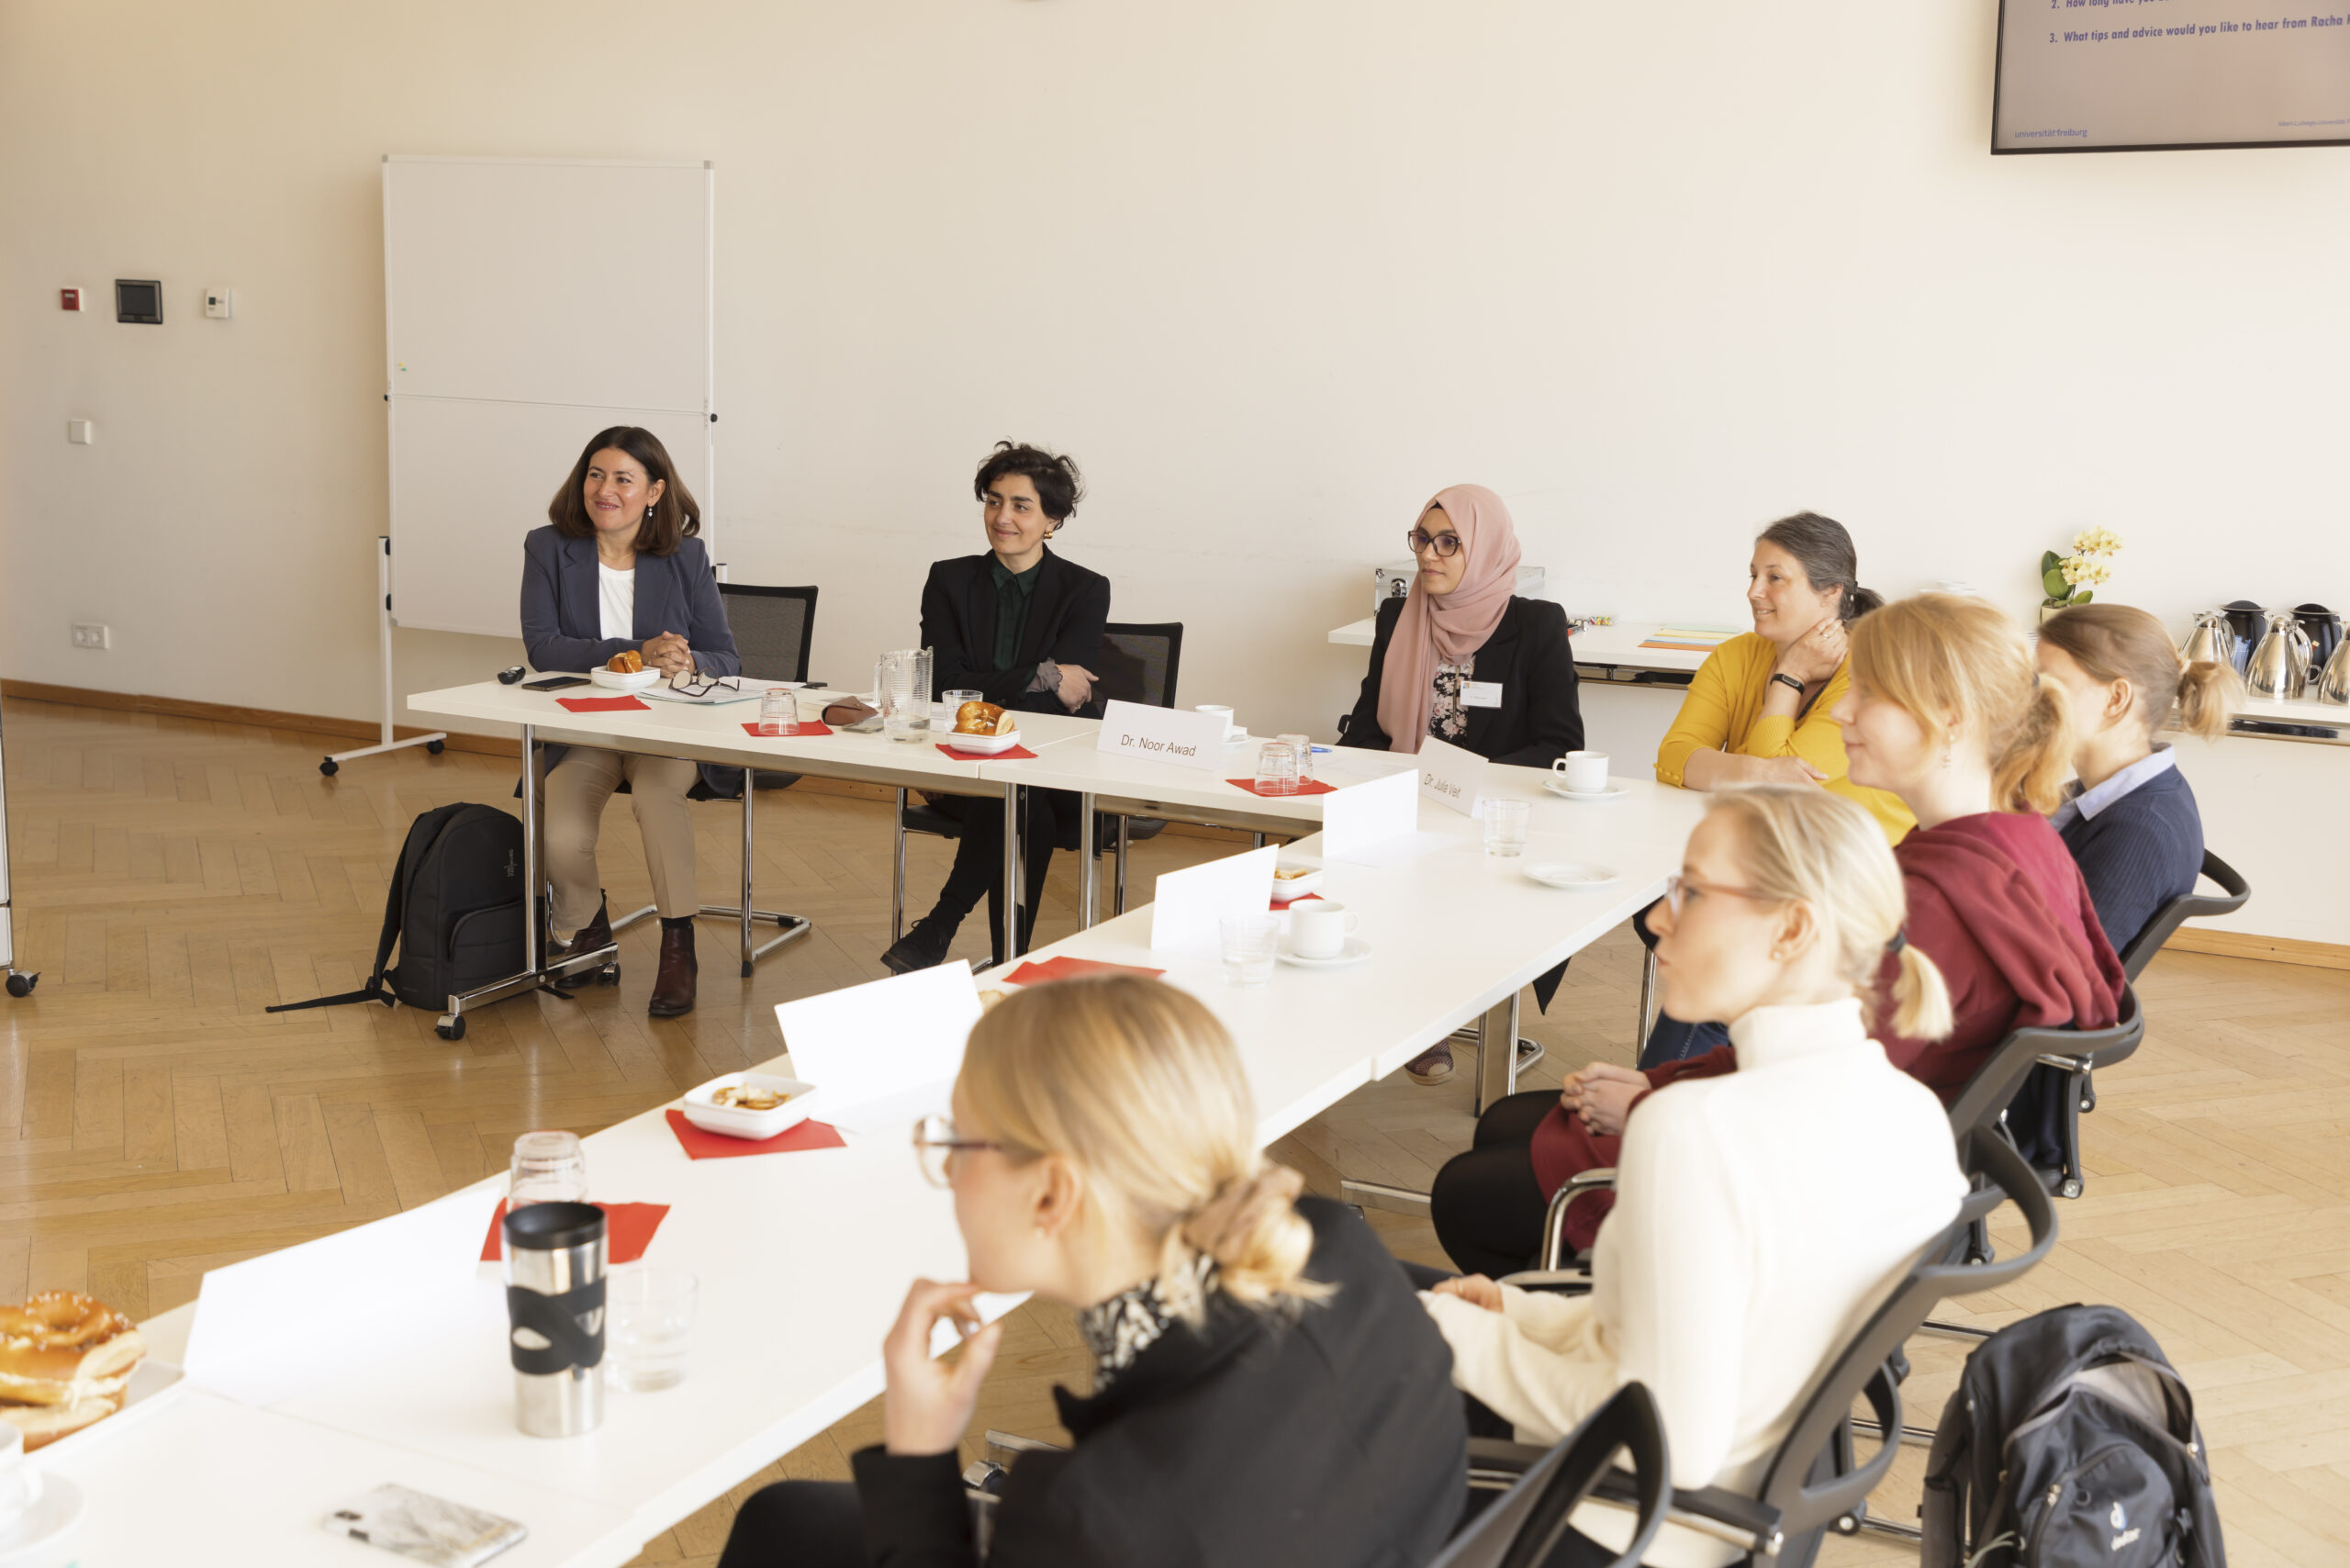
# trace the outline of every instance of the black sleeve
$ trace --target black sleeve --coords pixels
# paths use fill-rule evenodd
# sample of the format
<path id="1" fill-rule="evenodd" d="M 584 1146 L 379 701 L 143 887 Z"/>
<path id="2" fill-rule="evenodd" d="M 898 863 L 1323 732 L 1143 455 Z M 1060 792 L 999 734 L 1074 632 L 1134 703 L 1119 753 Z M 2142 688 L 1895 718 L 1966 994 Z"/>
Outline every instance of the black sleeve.
<path id="1" fill-rule="evenodd" d="M 1002 707 L 1013 707 L 1035 672 L 989 672 L 977 667 L 980 654 L 968 645 L 957 606 L 959 560 L 934 563 L 923 591 L 921 611 L 921 644 L 933 650 L 934 702 L 941 692 L 951 689 L 977 689 L 985 700 Z"/>
<path id="2" fill-rule="evenodd" d="M 1518 600 L 1521 626 L 1518 678 L 1527 706 L 1526 745 L 1490 760 L 1505 765 L 1547 767 L 1566 752 L 1583 748 L 1584 732 L 1579 711 L 1577 677 L 1571 651 L 1571 641 L 1564 609 L 1551 601 Z"/>
<path id="3" fill-rule="evenodd" d="M 1110 584 L 1105 576 L 1087 573 L 1049 646 L 1046 656 L 1057 665 L 1073 664 L 1099 675 L 1102 663 L 1102 636 L 1110 609 Z M 1068 713 L 1056 691 L 1027 693 L 1022 705 L 1033 711 Z M 1098 692 L 1075 712 L 1077 717 L 1100 718 L 1107 702 Z M 1032 666 L 1025 674 L 1032 681 L 1035 672 Z"/>
<path id="4" fill-rule="evenodd" d="M 716 676 L 739 676 L 740 659 L 707 550 L 698 539 L 682 542 L 677 552 L 678 567 L 684 576 L 689 622 L 686 634 L 698 669 Z"/>
<path id="5" fill-rule="evenodd" d="M 1393 598 L 1380 608 L 1376 617 L 1376 630 L 1367 669 L 1354 710 L 1346 719 L 1339 745 L 1379 750 L 1392 750 L 1392 740 L 1379 724 L 1378 711 L 1382 677 L 1386 653 L 1402 612 L 1404 599 Z"/>
<path id="6" fill-rule="evenodd" d="M 877 1568 L 975 1568 L 979 1558 L 957 1452 L 921 1456 L 892 1455 L 877 1444 L 852 1455 L 852 1468 L 860 1500 L 867 1557 Z"/>

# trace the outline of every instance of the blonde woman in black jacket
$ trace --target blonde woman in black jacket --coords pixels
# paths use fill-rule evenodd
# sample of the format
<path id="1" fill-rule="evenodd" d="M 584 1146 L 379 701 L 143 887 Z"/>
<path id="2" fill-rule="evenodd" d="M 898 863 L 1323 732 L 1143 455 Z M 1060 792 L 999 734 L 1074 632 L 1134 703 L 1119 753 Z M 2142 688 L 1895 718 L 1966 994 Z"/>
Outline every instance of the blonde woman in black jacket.
<path id="1" fill-rule="evenodd" d="M 1247 1081 L 1228 1035 L 1198 1000 L 1153 980 L 1113 975 L 1017 991 L 973 1028 L 948 1118 L 934 1118 L 916 1132 L 926 1172 L 951 1190 L 972 1273 L 967 1283 L 915 1282 L 885 1344 L 884 1442 L 853 1456 L 856 1483 L 784 1483 L 755 1494 L 739 1514 L 720 1566 L 890 1564 L 894 1568 L 970 1568 L 978 1560 L 957 1451 L 1001 1338 L 1001 1325 L 978 1327 L 971 1302 L 981 1292 L 1032 1292 L 1071 1306 L 1096 1361 L 1091 1394 L 1055 1393 L 1072 1449 L 1024 1455 L 1013 1469 L 995 1521 L 992 1568 L 1418 1568 L 1438 1552 L 1466 1502 L 1465 1420 L 1447 1350 L 1396 1265 L 1356 1213 L 1323 1199 L 1300 1199 L 1297 1174 L 1262 1161 Z M 930 1334 L 943 1319 L 967 1333 L 959 1362 L 933 1361 Z"/>

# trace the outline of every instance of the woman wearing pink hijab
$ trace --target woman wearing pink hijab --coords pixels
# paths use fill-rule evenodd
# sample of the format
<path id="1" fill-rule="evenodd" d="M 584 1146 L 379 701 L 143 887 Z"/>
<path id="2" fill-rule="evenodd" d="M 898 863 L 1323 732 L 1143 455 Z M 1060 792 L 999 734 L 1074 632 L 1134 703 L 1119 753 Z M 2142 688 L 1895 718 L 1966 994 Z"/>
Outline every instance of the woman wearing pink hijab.
<path id="1" fill-rule="evenodd" d="M 1367 673 L 1355 709 L 1342 725 L 1340 745 L 1416 754 L 1424 737 L 1434 736 L 1502 764 L 1542 767 L 1584 743 L 1566 619 L 1560 605 L 1513 596 L 1521 554 L 1510 512 L 1496 493 L 1480 485 L 1448 487 L 1428 501 L 1406 536 L 1420 570 L 1407 596 L 1382 606 Z M 1454 1070 L 1449 1046 L 1438 1046 L 1405 1070 L 1421 1083 L 1443 1082 Z"/>

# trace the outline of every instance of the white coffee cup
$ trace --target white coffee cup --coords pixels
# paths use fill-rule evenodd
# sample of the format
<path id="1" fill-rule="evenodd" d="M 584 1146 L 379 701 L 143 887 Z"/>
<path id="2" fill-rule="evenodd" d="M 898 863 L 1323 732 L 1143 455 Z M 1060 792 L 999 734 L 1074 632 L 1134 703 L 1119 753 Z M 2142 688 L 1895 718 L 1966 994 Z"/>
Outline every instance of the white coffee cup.
<path id="1" fill-rule="evenodd" d="M 1230 740 L 1234 730 L 1234 710 L 1229 705 L 1203 704 L 1195 706 L 1194 711 L 1215 714 L 1224 721 L 1225 739 Z"/>
<path id="2" fill-rule="evenodd" d="M 1347 936 L 1359 927 L 1359 917 L 1342 904 L 1329 900 L 1318 899 L 1291 904 L 1290 911 L 1292 923 L 1291 935 L 1292 950 L 1300 957 L 1319 958 L 1338 957 L 1344 950 Z"/>
<path id="3" fill-rule="evenodd" d="M 23 1431 L 9 1422 L 0 1422 L 0 1532 L 14 1523 L 39 1500 L 42 1489 L 43 1473 L 26 1463 Z"/>
<path id="4" fill-rule="evenodd" d="M 1600 751 L 1580 750 L 1568 753 L 1551 764 L 1553 772 L 1560 775 L 1563 788 L 1571 792 L 1586 793 L 1604 792 L 1608 787 L 1608 754 Z"/>

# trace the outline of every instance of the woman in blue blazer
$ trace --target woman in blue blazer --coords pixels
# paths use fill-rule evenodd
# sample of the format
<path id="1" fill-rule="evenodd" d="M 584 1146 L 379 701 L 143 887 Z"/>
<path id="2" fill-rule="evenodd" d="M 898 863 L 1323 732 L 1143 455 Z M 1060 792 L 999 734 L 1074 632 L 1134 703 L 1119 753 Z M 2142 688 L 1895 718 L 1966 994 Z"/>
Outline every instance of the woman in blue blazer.
<path id="1" fill-rule="evenodd" d="M 667 673 L 739 674 L 740 665 L 706 548 L 698 538 L 699 510 L 656 436 L 638 427 L 612 427 L 591 438 L 549 509 L 550 524 L 526 535 L 520 617 L 530 662 L 540 671 L 588 671 L 626 650 L 640 650 L 645 666 Z M 662 926 L 659 969 L 648 1012 L 657 1017 L 679 1016 L 694 1007 L 698 975 L 692 922 L 699 908 L 687 793 L 699 776 L 695 762 L 595 748 L 549 746 L 544 788 L 547 873 L 554 886 L 551 928 L 561 952 L 602 946 L 610 937 L 595 855 L 603 808 L 624 778 L 629 784 Z"/>

